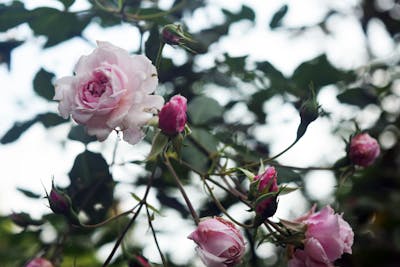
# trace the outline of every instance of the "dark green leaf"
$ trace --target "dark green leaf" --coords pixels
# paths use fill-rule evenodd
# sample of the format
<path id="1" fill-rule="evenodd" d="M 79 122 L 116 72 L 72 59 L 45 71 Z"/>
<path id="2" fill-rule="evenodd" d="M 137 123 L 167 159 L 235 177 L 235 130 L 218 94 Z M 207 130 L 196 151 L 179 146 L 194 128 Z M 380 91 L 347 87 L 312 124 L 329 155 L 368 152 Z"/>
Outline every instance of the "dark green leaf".
<path id="1" fill-rule="evenodd" d="M 85 126 L 79 125 L 72 127 L 68 135 L 68 137 L 69 139 L 81 142 L 85 144 L 87 144 L 91 142 L 95 141 L 98 139 L 94 136 L 92 136 L 88 135 L 84 127 Z"/>
<path id="2" fill-rule="evenodd" d="M 58 115 L 54 113 L 47 113 L 37 115 L 35 118 L 24 122 L 16 122 L 9 131 L 7 131 L 5 135 L 0 139 L 0 144 L 5 144 L 13 142 L 16 140 L 27 130 L 34 124 L 37 122 L 41 122 L 46 128 L 58 125 L 67 121 Z"/>
<path id="3" fill-rule="evenodd" d="M 80 211 L 84 211 L 89 219 L 89 223 L 96 223 L 104 219 L 113 201 L 114 182 L 109 170 L 109 168 L 107 163 L 101 154 L 91 152 L 87 150 L 77 156 L 74 162 L 74 164 L 69 174 L 70 180 L 70 184 L 68 188 L 68 195 L 71 196 L 74 209 Z"/>
<path id="4" fill-rule="evenodd" d="M 148 157 L 148 160 L 152 160 L 156 159 L 159 154 L 163 152 L 164 149 L 167 144 L 169 139 L 166 135 L 159 131 L 155 135 L 152 142 L 152 147 L 150 153 Z"/>
<path id="5" fill-rule="evenodd" d="M 75 0 L 57 0 L 62 3 L 66 9 L 69 8 L 73 3 L 74 5 Z"/>
<path id="6" fill-rule="evenodd" d="M 58 125 L 70 121 L 67 119 L 65 119 L 55 113 L 47 112 L 49 113 L 40 114 L 36 116 L 37 121 L 42 123 L 44 127 L 49 128 L 49 127 L 53 127 Z"/>
<path id="7" fill-rule="evenodd" d="M 269 25 L 271 29 L 274 29 L 281 26 L 281 24 L 282 20 L 287 13 L 288 11 L 288 5 L 285 4 L 274 14 L 271 20 Z"/>
<path id="8" fill-rule="evenodd" d="M 9 40 L 8 41 L 0 42 L 0 63 L 6 63 L 7 66 L 10 71 L 11 56 L 11 53 L 13 49 L 17 47 L 23 43 L 23 41 Z"/>
<path id="9" fill-rule="evenodd" d="M 10 5 L 0 4 L 0 32 L 4 32 L 11 28 L 12 28 L 27 21 L 28 21 L 31 16 L 31 15 L 29 11 L 25 9 L 24 4 L 19 1 L 13 1 Z"/>
<path id="10" fill-rule="evenodd" d="M 353 88 L 345 91 L 337 96 L 337 98 L 340 102 L 348 104 L 357 106 L 361 108 L 363 108 L 368 105 L 371 104 L 377 104 L 379 103 L 378 98 L 372 88 Z"/>
<path id="11" fill-rule="evenodd" d="M 259 123 L 265 123 L 266 115 L 264 111 L 264 103 L 268 100 L 275 95 L 275 92 L 271 89 L 267 89 L 269 90 L 262 90 L 255 93 L 251 96 L 250 101 L 248 105 L 249 110 L 253 112 L 256 116 Z"/>
<path id="12" fill-rule="evenodd" d="M 42 68 L 37 72 L 37 73 L 34 78 L 33 82 L 34 90 L 38 95 L 48 100 L 52 100 L 52 99 L 54 95 L 54 87 L 52 81 L 55 75 L 54 74 L 49 72 Z"/>
<path id="13" fill-rule="evenodd" d="M 245 5 L 242 5 L 242 6 L 241 10 L 237 13 L 233 13 L 225 9 L 222 10 L 223 12 L 226 16 L 230 23 L 237 22 L 244 19 L 247 19 L 254 22 L 255 18 L 255 15 L 254 10 Z"/>
<path id="14" fill-rule="evenodd" d="M 83 30 L 87 25 L 90 22 L 91 16 L 87 15 L 79 15 L 75 13 L 71 13 L 60 11 L 56 9 L 46 7 L 42 7 L 36 9 L 32 11 L 32 20 L 29 21 L 29 25 L 36 35 L 43 35 L 47 37 L 47 41 L 45 47 L 53 46 L 76 36 L 80 36 Z M 57 29 L 53 28 L 57 25 Z"/>
<path id="15" fill-rule="evenodd" d="M 153 62 L 156 62 L 157 54 L 160 44 L 159 31 L 157 25 L 154 25 L 150 30 L 150 34 L 148 38 L 145 43 L 145 53 L 148 58 Z"/>
<path id="16" fill-rule="evenodd" d="M 195 98 L 189 103 L 188 108 L 188 114 L 190 119 L 193 124 L 201 125 L 213 120 L 222 116 L 223 109 L 222 108 L 217 101 L 211 98 L 203 96 L 200 96 Z"/>
<path id="17" fill-rule="evenodd" d="M 336 68 L 329 62 L 325 54 L 323 54 L 309 61 L 303 63 L 299 65 L 292 75 L 292 79 L 295 84 L 296 89 L 292 92 L 297 96 L 302 98 L 306 98 L 310 95 L 309 88 L 311 84 L 315 88 L 316 92 L 323 86 L 336 83 L 340 81 L 344 81 L 349 80 L 353 78 L 353 74 L 349 72 L 343 71 Z"/>
<path id="18" fill-rule="evenodd" d="M 38 194 L 35 193 L 29 190 L 18 187 L 17 186 L 17 190 L 22 193 L 26 196 L 30 198 L 38 199 L 42 197 L 42 195 Z"/>
<path id="19" fill-rule="evenodd" d="M 34 124 L 37 122 L 36 118 L 31 120 L 23 122 L 15 122 L 11 129 L 7 131 L 5 135 L 0 139 L 0 143 L 3 144 L 5 144 L 13 142 L 16 140 L 27 130 Z"/>

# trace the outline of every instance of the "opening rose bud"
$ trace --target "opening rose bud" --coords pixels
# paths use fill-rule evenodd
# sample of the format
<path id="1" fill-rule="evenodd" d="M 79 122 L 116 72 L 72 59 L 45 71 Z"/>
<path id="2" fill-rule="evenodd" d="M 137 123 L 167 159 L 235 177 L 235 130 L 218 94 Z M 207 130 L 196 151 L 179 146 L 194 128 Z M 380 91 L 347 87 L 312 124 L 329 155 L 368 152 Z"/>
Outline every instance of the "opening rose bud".
<path id="1" fill-rule="evenodd" d="M 175 95 L 164 105 L 159 113 L 159 127 L 164 134 L 172 136 L 182 132 L 184 130 L 187 119 L 186 113 L 187 109 L 187 102 L 186 98 L 180 95 Z"/>
<path id="2" fill-rule="evenodd" d="M 349 158 L 353 164 L 365 167 L 369 166 L 374 163 L 376 159 L 380 154 L 380 147 L 376 139 L 372 137 L 366 133 L 358 134 L 353 137 L 350 142 L 349 149 Z"/>
<path id="3" fill-rule="evenodd" d="M 259 181 L 258 188 L 258 192 L 259 196 L 261 196 L 269 193 L 278 192 L 279 190 L 277 183 L 277 173 L 274 167 L 268 167 L 262 174 L 255 176 L 254 181 Z M 275 214 L 277 207 L 276 194 L 275 196 L 265 197 L 266 198 L 261 197 L 261 201 L 259 198 L 255 207 L 256 212 L 264 219 L 268 218 Z"/>
<path id="4" fill-rule="evenodd" d="M 80 58 L 74 69 L 75 75 L 61 78 L 55 82 L 55 93 L 54 100 L 60 101 L 58 109 L 63 118 L 71 116 L 78 123 L 84 125 L 89 135 L 95 135 L 99 141 L 104 141 L 113 130 L 121 130 L 123 134 L 123 139 L 132 145 L 138 142 L 145 136 L 141 129 L 152 117 L 154 113 L 161 108 L 164 102 L 162 97 L 154 94 L 158 81 L 156 69 L 148 58 L 142 55 L 131 55 L 126 51 L 107 42 L 98 42 L 98 47 L 89 55 Z"/>
<path id="5" fill-rule="evenodd" d="M 35 258 L 25 265 L 25 267 L 53 267 L 53 264 L 49 261 L 47 259 L 41 258 Z"/>
<path id="6" fill-rule="evenodd" d="M 315 213 L 315 205 L 310 211 L 296 220 L 296 222 L 306 224 L 305 239 L 303 241 L 304 247 L 295 249 L 292 256 L 288 264 L 289 267 L 320 266 L 333 267 L 333 262 L 341 257 L 343 253 L 352 253 L 352 249 L 354 234 L 349 224 L 343 219 L 341 214 L 335 214 L 334 210 L 329 206 L 327 206 L 320 211 Z"/>
<path id="7" fill-rule="evenodd" d="M 187 237 L 192 240 L 197 244 L 196 251 L 204 264 L 208 267 L 230 267 L 239 263 L 245 252 L 245 244 L 243 236 L 239 230 L 230 222 L 219 217 L 203 219 L 199 224 L 196 230 Z"/>

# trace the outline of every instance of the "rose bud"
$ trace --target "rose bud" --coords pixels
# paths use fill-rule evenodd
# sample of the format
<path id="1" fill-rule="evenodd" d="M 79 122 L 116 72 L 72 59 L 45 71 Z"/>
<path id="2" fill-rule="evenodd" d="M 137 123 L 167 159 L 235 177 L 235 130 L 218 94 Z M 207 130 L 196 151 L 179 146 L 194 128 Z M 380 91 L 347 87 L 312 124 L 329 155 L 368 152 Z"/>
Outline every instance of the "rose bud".
<path id="1" fill-rule="evenodd" d="M 129 267 L 151 267 L 151 265 L 146 258 L 140 255 L 136 255 L 129 263 Z"/>
<path id="2" fill-rule="evenodd" d="M 361 133 L 363 134 L 358 134 L 351 138 L 349 149 L 349 158 L 353 164 L 365 167 L 371 165 L 376 159 L 380 154 L 380 147 L 376 139 L 372 137 L 366 133 Z"/>
<path id="3" fill-rule="evenodd" d="M 48 197 L 50 208 L 55 214 L 68 214 L 72 204 L 71 205 L 71 200 L 68 195 L 62 192 L 55 187 L 53 182 L 51 191 Z"/>
<path id="4" fill-rule="evenodd" d="M 159 113 L 159 127 L 164 134 L 172 136 L 178 134 L 184 130 L 187 119 L 186 113 L 187 109 L 187 102 L 186 98 L 180 95 L 175 95 L 164 105 Z"/>
<path id="5" fill-rule="evenodd" d="M 80 225 L 80 223 L 79 219 L 77 215 L 73 209 L 71 200 L 69 196 L 55 187 L 54 183 L 52 183 L 52 188 L 50 193 L 47 197 L 49 202 L 50 209 L 56 214 L 64 215 L 69 221 L 71 223 L 76 225 Z"/>
<path id="6" fill-rule="evenodd" d="M 299 111 L 300 119 L 301 119 L 297 132 L 297 140 L 301 138 L 305 133 L 309 125 L 319 117 L 320 111 L 320 107 L 321 107 L 317 101 L 315 94 L 313 92 L 313 96 L 305 101 L 303 103 L 300 107 Z"/>
<path id="7" fill-rule="evenodd" d="M 245 244 L 243 236 L 239 230 L 230 222 L 219 217 L 203 219 L 199 224 L 196 230 L 187 237 L 192 240 L 197 244 L 196 251 L 204 264 L 209 267 L 230 267 L 239 263 L 245 252 Z"/>
<path id="8" fill-rule="evenodd" d="M 24 267 L 53 267 L 53 264 L 49 261 L 47 259 L 41 258 L 36 258 L 32 260 Z"/>
<path id="9" fill-rule="evenodd" d="M 352 253 L 352 249 L 354 234 L 349 224 L 343 219 L 341 214 L 335 214 L 334 210 L 329 205 L 320 211 L 315 213 L 315 205 L 308 213 L 295 220 L 295 221 L 306 225 L 305 237 L 302 248 L 296 248 L 293 253 L 292 257 L 289 261 L 288 266 L 291 267 L 318 266 L 334 267 L 333 262 L 341 257 L 343 253 Z"/>
<path id="10" fill-rule="evenodd" d="M 263 222 L 267 218 L 275 214 L 277 208 L 276 195 L 263 197 L 263 195 L 270 193 L 278 192 L 279 190 L 277 183 L 277 173 L 274 167 L 268 167 L 263 173 L 254 177 L 254 181 L 258 181 L 258 194 L 262 197 L 257 199 L 255 209 L 258 214 L 262 216 Z"/>
<path id="11" fill-rule="evenodd" d="M 184 32 L 181 26 L 173 24 L 169 24 L 164 26 L 161 32 L 161 36 L 162 42 L 173 46 L 177 45 L 185 49 L 190 52 L 195 53 L 193 49 L 189 47 L 194 41 L 190 36 L 188 33 Z"/>
<path id="12" fill-rule="evenodd" d="M 81 57 L 75 66 L 74 71 L 75 75 L 61 78 L 55 82 L 55 95 L 53 99 L 59 101 L 58 111 L 65 120 L 70 116 L 79 124 L 83 125 L 89 135 L 94 135 L 100 141 L 104 141 L 113 130 L 122 130 L 124 140 L 131 144 L 137 144 L 144 136 L 143 127 L 152 119 L 154 114 L 162 107 L 164 100 L 161 96 L 154 94 L 158 81 L 157 71 L 148 58 L 142 55 L 132 55 L 127 51 L 106 42 L 97 42 L 98 47 L 89 55 Z"/>

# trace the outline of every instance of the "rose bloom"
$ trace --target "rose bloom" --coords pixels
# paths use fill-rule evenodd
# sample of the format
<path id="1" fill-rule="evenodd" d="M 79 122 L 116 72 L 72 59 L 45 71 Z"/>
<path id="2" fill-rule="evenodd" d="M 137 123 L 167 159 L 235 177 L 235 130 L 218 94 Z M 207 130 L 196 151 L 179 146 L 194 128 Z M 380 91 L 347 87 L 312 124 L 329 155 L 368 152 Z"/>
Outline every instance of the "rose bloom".
<path id="1" fill-rule="evenodd" d="M 43 258 L 36 258 L 32 260 L 24 267 L 53 267 L 53 264 L 49 261 Z"/>
<path id="2" fill-rule="evenodd" d="M 307 229 L 305 233 L 304 249 L 295 249 L 292 259 L 289 260 L 288 267 L 333 267 L 333 262 L 341 257 L 342 253 L 352 253 L 351 247 L 353 243 L 354 234 L 349 224 L 343 219 L 341 214 L 335 214 L 334 210 L 329 206 L 327 206 L 320 211 L 315 213 L 315 204 L 312 209 L 306 214 L 297 219 L 296 222 L 307 224 Z"/>
<path id="3" fill-rule="evenodd" d="M 89 135 L 95 135 L 99 141 L 105 140 L 113 129 L 120 129 L 123 133 L 123 139 L 132 144 L 139 142 L 145 136 L 141 129 L 152 117 L 155 112 L 161 108 L 164 102 L 163 97 L 156 95 L 152 95 L 156 88 L 158 81 L 156 69 L 148 58 L 142 55 L 131 56 L 128 52 L 107 42 L 98 42 L 98 47 L 89 55 L 80 58 L 74 69 L 75 75 L 61 78 L 55 82 L 55 93 L 54 100 L 60 101 L 58 108 L 62 117 L 68 118 L 70 114 L 76 122 L 85 126 Z"/>
<path id="4" fill-rule="evenodd" d="M 192 240 L 197 244 L 196 251 L 205 265 L 208 267 L 228 267 L 233 266 L 240 262 L 245 252 L 245 244 L 244 239 L 240 231 L 230 222 L 218 217 L 213 218 L 208 218 L 201 221 L 196 230 L 187 237 Z"/>
<path id="5" fill-rule="evenodd" d="M 186 113 L 187 109 L 187 99 L 180 95 L 175 95 L 164 105 L 159 113 L 159 127 L 165 134 L 170 135 L 176 135 L 184 130 L 187 119 Z"/>
<path id="6" fill-rule="evenodd" d="M 264 193 L 277 192 L 278 192 L 279 189 L 277 183 L 277 173 L 274 167 L 268 167 L 262 174 L 255 176 L 254 181 L 260 180 L 258 190 L 261 194 L 265 189 L 267 191 Z M 256 206 L 256 212 L 260 214 L 262 214 L 275 199 L 272 197 L 266 199 L 260 203 Z"/>
<path id="7" fill-rule="evenodd" d="M 366 167 L 372 164 L 379 155 L 380 153 L 380 147 L 376 139 L 372 137 L 369 134 L 365 133 L 363 134 L 359 134 L 353 137 L 350 142 L 349 156 L 351 161 L 355 164 L 361 166 Z"/>

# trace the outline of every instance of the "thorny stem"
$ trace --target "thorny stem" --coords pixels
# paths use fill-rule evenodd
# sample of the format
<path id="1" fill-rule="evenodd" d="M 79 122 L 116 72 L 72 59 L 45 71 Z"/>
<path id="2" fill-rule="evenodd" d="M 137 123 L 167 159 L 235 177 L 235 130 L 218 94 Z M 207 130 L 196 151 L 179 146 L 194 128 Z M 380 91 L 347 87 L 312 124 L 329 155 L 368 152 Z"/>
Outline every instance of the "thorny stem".
<path id="1" fill-rule="evenodd" d="M 139 214 L 141 209 L 145 203 L 153 181 L 155 169 L 154 169 L 151 175 L 147 185 L 146 190 L 141 202 L 140 201 L 138 209 L 136 212 L 129 222 L 126 226 L 114 245 L 114 246 L 111 252 L 104 263 L 103 266 L 104 267 L 108 266 L 119 246 L 126 235 L 128 231 L 135 221 Z"/>
<path id="2" fill-rule="evenodd" d="M 151 229 L 155 244 L 156 244 L 157 249 L 159 253 L 164 267 L 168 267 L 167 261 L 166 260 L 159 246 L 159 244 L 157 238 L 156 233 L 153 226 L 151 216 L 149 212 L 148 206 L 146 204 L 146 209 L 148 220 L 149 225 L 150 229 Z"/>
<path id="3" fill-rule="evenodd" d="M 185 201 L 187 206 L 189 209 L 191 213 L 192 217 L 197 225 L 199 224 L 200 220 L 195 210 L 194 209 L 192 204 L 185 191 L 183 186 L 170 161 L 167 154 L 165 153 L 164 152 L 163 159 L 164 163 L 171 173 L 174 178 L 177 185 Z"/>
<path id="4" fill-rule="evenodd" d="M 268 219 L 265 222 L 265 224 L 267 224 L 271 226 L 281 234 L 281 235 L 286 236 L 289 234 L 287 233 L 285 233 L 277 224 L 273 222 Z"/>
<path id="5" fill-rule="evenodd" d="M 247 225 L 249 224 L 244 224 L 238 221 L 230 215 L 220 202 L 215 196 L 212 191 L 212 188 L 208 185 L 207 181 L 206 181 L 203 176 L 203 182 L 211 196 L 214 202 L 220 210 L 223 213 L 231 220 L 236 224 L 244 228 L 249 229 L 254 228 L 254 226 L 253 224 Z"/>

